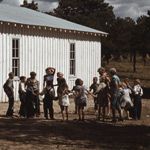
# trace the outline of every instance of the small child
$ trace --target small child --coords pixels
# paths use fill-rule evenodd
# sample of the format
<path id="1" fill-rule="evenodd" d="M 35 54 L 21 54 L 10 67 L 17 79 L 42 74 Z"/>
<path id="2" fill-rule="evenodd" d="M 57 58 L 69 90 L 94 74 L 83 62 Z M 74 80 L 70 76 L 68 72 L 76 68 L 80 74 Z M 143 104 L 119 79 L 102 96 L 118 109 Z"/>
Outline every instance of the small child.
<path id="1" fill-rule="evenodd" d="M 129 78 L 125 78 L 124 82 L 127 86 L 127 88 L 131 90 L 131 93 L 130 96 L 132 102 L 133 98 L 134 91 L 130 85 L 130 82 Z M 133 106 L 129 108 L 129 113 L 131 118 L 135 117 L 134 116 L 134 110 Z"/>
<path id="2" fill-rule="evenodd" d="M 95 93 L 93 94 L 98 94 L 97 98 L 98 108 L 98 118 L 96 119 L 100 120 L 101 108 L 102 107 L 103 118 L 103 122 L 105 118 L 105 109 L 108 105 L 108 94 L 107 96 L 109 88 L 108 87 L 106 83 L 105 82 L 105 77 L 102 77 L 100 81 L 100 84 L 98 86 L 98 88 L 97 88 Z"/>
<path id="3" fill-rule="evenodd" d="M 89 92 L 90 91 L 94 90 L 93 91 L 93 95 L 95 93 L 97 89 L 99 84 L 97 83 L 98 79 L 99 78 L 95 77 L 93 79 L 93 84 L 91 84 Z M 94 99 L 94 107 L 96 113 L 97 107 L 97 95 Z"/>
<path id="4" fill-rule="evenodd" d="M 77 80 L 76 78 L 75 84 L 77 85 L 76 90 L 77 96 L 76 94 L 77 98 L 76 101 L 77 99 L 77 103 L 78 111 L 79 121 L 84 121 L 84 107 L 87 106 L 87 99 L 86 92 L 93 96 L 94 97 L 96 96 L 94 95 L 89 91 L 84 87 L 86 86 L 83 86 L 83 81 L 82 80 L 78 78 Z M 82 118 L 81 120 L 81 116 L 82 114 Z"/>
<path id="5" fill-rule="evenodd" d="M 25 76 L 21 76 L 20 78 L 19 87 L 19 96 L 21 103 L 19 112 L 20 116 L 21 117 L 25 117 L 26 115 L 26 111 L 25 102 L 26 92 L 25 87 L 26 77 Z"/>
<path id="6" fill-rule="evenodd" d="M 78 111 L 77 104 L 77 98 L 76 97 L 77 93 L 75 93 L 77 85 L 73 86 L 73 87 L 72 91 L 74 95 L 75 110 L 75 114 L 77 114 L 77 109 Z"/>
<path id="7" fill-rule="evenodd" d="M 68 84 L 67 86 L 66 82 L 64 82 L 60 85 L 58 95 L 59 99 L 59 103 L 62 115 L 63 121 L 65 120 L 64 111 L 66 112 L 66 121 L 68 121 L 68 107 L 70 104 L 69 100 L 69 96 L 68 95 L 71 91 L 68 90 Z"/>
<path id="8" fill-rule="evenodd" d="M 58 72 L 57 75 L 57 84 L 54 86 L 58 86 L 57 91 L 57 98 L 56 96 L 55 100 L 59 99 L 59 92 L 61 85 L 61 84 L 66 83 L 65 77 L 64 79 L 62 72 L 61 74 L 61 72 Z"/>
<path id="9" fill-rule="evenodd" d="M 142 105 L 141 98 L 143 94 L 143 89 L 141 87 L 139 78 L 138 80 L 137 78 L 134 82 L 134 88 L 133 86 L 134 94 L 134 118 L 136 121 L 137 117 L 139 121 L 141 118 Z"/>
<path id="10" fill-rule="evenodd" d="M 127 115 L 127 119 L 130 120 L 131 118 L 130 117 L 129 110 L 133 105 L 133 104 L 130 97 L 131 91 L 128 87 L 127 89 L 127 85 L 123 82 L 121 82 L 120 85 L 121 86 L 120 90 L 121 94 L 120 101 L 121 106 L 122 110 L 121 108 L 122 115 L 123 117 L 123 108 L 125 110 Z"/>
<path id="11" fill-rule="evenodd" d="M 53 105 L 53 101 L 55 97 L 55 91 L 52 84 L 52 81 L 48 80 L 50 81 L 47 81 L 47 85 L 40 94 L 41 95 L 45 95 L 44 99 L 43 100 L 44 106 L 43 104 L 44 111 L 44 115 L 47 120 L 48 118 L 48 111 L 49 109 L 50 119 L 53 120 L 54 120 L 54 112 Z"/>
<path id="12" fill-rule="evenodd" d="M 45 81 L 47 84 L 47 81 L 51 81 L 52 85 L 53 83 L 55 71 L 55 68 L 49 67 L 47 68 L 46 68 L 45 72 L 46 70 L 46 75 L 44 75 L 44 78 L 43 87 L 45 87 Z"/>
<path id="13" fill-rule="evenodd" d="M 35 81 L 34 80 L 30 80 L 30 83 L 29 81 L 28 86 L 26 92 L 26 97 L 25 101 L 26 107 L 27 118 L 33 118 L 35 113 L 36 113 L 36 110 L 34 106 L 34 100 L 36 95 L 37 97 L 37 92 L 36 94 L 37 89 L 33 86 L 35 86 Z"/>
<path id="14" fill-rule="evenodd" d="M 14 104 L 14 86 L 13 85 L 14 73 L 12 72 L 9 73 L 9 78 L 5 83 L 3 86 L 5 92 L 8 97 L 9 101 L 9 105 L 6 115 L 6 117 L 12 117 L 13 116 Z"/>

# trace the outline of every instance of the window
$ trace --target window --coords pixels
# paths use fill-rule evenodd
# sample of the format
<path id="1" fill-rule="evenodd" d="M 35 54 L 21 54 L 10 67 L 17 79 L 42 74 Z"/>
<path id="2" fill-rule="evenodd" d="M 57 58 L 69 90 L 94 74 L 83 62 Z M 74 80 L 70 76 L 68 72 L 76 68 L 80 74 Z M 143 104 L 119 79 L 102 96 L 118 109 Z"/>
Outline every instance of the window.
<path id="1" fill-rule="evenodd" d="M 20 44 L 19 43 L 19 39 L 13 39 L 12 42 L 12 72 L 13 72 L 15 76 L 19 76 L 19 60 L 20 62 L 19 55 L 19 50 Z"/>
<path id="2" fill-rule="evenodd" d="M 70 75 L 74 75 L 75 77 L 75 43 L 71 43 L 70 46 Z"/>

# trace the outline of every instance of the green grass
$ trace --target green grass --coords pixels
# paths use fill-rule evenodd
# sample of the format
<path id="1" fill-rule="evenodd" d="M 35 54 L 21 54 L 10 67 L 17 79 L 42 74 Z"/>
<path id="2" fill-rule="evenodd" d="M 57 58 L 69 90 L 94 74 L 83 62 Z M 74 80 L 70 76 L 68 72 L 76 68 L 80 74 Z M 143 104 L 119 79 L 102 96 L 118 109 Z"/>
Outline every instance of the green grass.
<path id="1" fill-rule="evenodd" d="M 121 80 L 122 82 L 125 78 L 129 78 L 131 82 L 131 86 L 133 83 L 134 79 L 139 78 L 141 81 L 141 85 L 144 87 L 150 87 L 150 60 L 147 60 L 146 65 L 145 67 L 144 64 L 141 58 L 141 57 L 138 56 L 136 66 L 136 72 L 133 72 L 133 63 L 128 60 L 123 60 L 123 59 L 119 61 L 110 60 L 109 64 L 107 64 L 104 62 L 102 62 L 102 66 L 106 68 L 106 72 L 107 71 L 111 68 L 116 68 L 116 69 L 118 73 L 117 73 Z"/>

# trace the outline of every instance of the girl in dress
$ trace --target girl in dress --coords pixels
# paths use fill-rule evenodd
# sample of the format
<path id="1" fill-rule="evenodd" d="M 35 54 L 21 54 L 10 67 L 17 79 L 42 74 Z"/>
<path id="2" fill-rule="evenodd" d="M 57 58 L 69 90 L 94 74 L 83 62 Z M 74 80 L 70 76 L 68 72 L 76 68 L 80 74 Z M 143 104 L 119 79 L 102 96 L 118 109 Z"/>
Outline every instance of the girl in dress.
<path id="1" fill-rule="evenodd" d="M 77 79 L 75 82 L 76 86 L 77 84 L 76 91 L 76 96 L 78 111 L 79 121 L 84 121 L 84 107 L 87 106 L 87 95 L 86 94 L 88 93 L 94 97 L 96 96 L 94 95 L 89 91 L 84 87 L 86 86 L 83 86 L 83 81 L 81 79 Z M 82 114 L 82 119 L 81 117 Z"/>
<path id="2" fill-rule="evenodd" d="M 123 114 L 123 109 L 126 111 L 127 117 L 128 120 L 132 118 L 130 118 L 129 110 L 133 105 L 133 104 L 130 97 L 131 91 L 128 87 L 127 89 L 127 85 L 123 82 L 119 85 L 121 86 L 120 90 L 121 94 L 122 94 L 120 100 L 122 110 L 121 108 L 122 116 Z"/>
<path id="3" fill-rule="evenodd" d="M 66 82 L 64 82 L 60 85 L 58 93 L 59 103 L 60 107 L 63 120 L 64 122 L 65 118 L 64 110 L 66 114 L 66 121 L 68 121 L 68 106 L 70 105 L 69 101 L 69 97 L 68 94 L 72 91 L 68 90 L 68 84 L 67 86 Z"/>
<path id="4" fill-rule="evenodd" d="M 53 83 L 55 72 L 56 69 L 51 67 L 47 67 L 49 68 L 46 68 L 45 73 L 46 71 L 46 75 L 44 75 L 44 78 L 43 87 L 45 87 L 45 82 L 46 84 L 47 86 L 47 81 L 51 81 L 52 86 L 51 84 L 52 87 L 53 85 Z"/>

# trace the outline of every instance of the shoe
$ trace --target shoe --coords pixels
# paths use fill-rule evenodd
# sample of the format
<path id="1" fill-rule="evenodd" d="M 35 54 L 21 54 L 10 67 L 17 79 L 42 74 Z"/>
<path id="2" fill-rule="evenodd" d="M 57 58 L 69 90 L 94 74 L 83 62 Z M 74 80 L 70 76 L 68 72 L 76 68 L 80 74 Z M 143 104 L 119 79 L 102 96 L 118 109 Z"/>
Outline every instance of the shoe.
<path id="1" fill-rule="evenodd" d="M 56 97 L 53 99 L 57 101 L 58 99 L 58 97 Z"/>
<path id="2" fill-rule="evenodd" d="M 132 120 L 132 118 L 130 117 L 128 117 L 127 120 Z"/>

